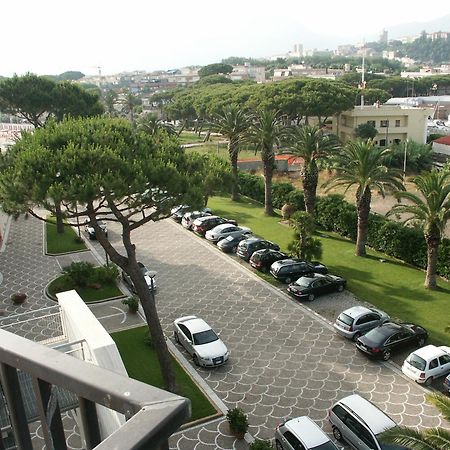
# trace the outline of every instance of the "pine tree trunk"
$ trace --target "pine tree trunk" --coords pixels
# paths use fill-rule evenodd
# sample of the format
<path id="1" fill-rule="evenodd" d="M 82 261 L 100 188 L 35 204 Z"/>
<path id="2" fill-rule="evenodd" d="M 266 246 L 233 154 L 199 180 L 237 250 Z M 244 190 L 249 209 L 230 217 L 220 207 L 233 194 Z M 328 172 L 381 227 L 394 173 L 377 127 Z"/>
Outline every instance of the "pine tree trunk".
<path id="1" fill-rule="evenodd" d="M 427 244 L 427 265 L 425 282 L 424 284 L 426 288 L 431 289 L 437 289 L 437 275 L 436 277 L 438 255 L 439 243 L 440 241 L 438 237 L 426 235 L 425 237 Z"/>
<path id="2" fill-rule="evenodd" d="M 57 233 L 62 234 L 65 230 L 63 218 L 61 207 L 61 203 L 59 202 L 55 202 L 55 209 L 56 227 Z"/>
<path id="3" fill-rule="evenodd" d="M 239 195 L 238 172 L 238 147 L 236 143 L 230 140 L 228 147 L 229 155 L 231 163 L 232 169 L 232 201 L 239 201 Z"/>
<path id="4" fill-rule="evenodd" d="M 274 166 L 274 153 L 270 150 L 266 156 L 262 158 L 265 182 L 265 214 L 269 216 L 273 216 L 272 188 L 272 182 Z"/>
<path id="5" fill-rule="evenodd" d="M 305 174 L 303 179 L 304 199 L 305 209 L 308 214 L 312 217 L 314 217 L 315 213 L 316 194 L 318 181 L 318 170 L 314 163 L 310 163 L 309 167 L 305 169 Z"/>
<path id="6" fill-rule="evenodd" d="M 362 195 L 357 192 L 357 211 L 358 217 L 356 251 L 356 256 L 366 256 L 366 250 L 365 248 L 369 216 L 370 212 L 371 196 L 371 190 L 367 187 Z"/>

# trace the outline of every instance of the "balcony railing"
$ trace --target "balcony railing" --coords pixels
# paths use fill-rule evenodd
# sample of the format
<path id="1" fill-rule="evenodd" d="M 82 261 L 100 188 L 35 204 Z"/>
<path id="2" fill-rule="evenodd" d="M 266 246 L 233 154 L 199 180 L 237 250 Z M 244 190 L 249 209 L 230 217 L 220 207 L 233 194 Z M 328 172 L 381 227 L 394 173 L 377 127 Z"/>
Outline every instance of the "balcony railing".
<path id="1" fill-rule="evenodd" d="M 37 410 L 42 427 L 45 443 L 48 450 L 63 450 L 67 448 L 56 388 L 66 390 L 77 396 L 83 428 L 86 449 L 107 450 L 115 449 L 128 450 L 137 450 L 167 448 L 169 438 L 190 415 L 190 401 L 184 398 L 115 373 L 0 329 L 0 370 L 2 387 L 16 447 L 21 450 L 32 450 L 32 444 L 20 381 L 19 374 L 24 371 L 31 378 Z M 127 421 L 112 434 L 102 441 L 96 405 L 101 405 L 125 415 Z M 0 436 L 0 450 L 5 449 L 8 444 Z"/>

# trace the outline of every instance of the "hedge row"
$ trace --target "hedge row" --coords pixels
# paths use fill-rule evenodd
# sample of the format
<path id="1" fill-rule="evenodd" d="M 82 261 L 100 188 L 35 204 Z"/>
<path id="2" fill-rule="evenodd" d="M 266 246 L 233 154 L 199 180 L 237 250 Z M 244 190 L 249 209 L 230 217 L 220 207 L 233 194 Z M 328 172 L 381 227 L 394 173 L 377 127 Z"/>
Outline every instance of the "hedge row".
<path id="1" fill-rule="evenodd" d="M 366 244 L 376 250 L 399 259 L 422 269 L 426 268 L 427 257 L 426 244 L 421 228 L 408 227 L 398 222 L 392 221 L 381 215 L 370 213 L 369 225 Z M 316 220 L 319 226 L 328 231 L 332 231 L 356 241 L 357 227 L 357 216 L 356 207 L 348 202 L 340 195 L 318 196 L 316 204 Z M 273 183 L 273 201 L 274 207 L 280 209 L 286 203 L 291 203 L 298 210 L 304 210 L 304 201 L 303 192 L 295 188 L 289 183 Z M 262 203 L 264 202 L 264 182 L 262 177 L 245 173 L 239 173 L 240 193 Z M 445 278 L 450 278 L 450 239 L 444 239 L 440 247 L 437 269 L 438 273 Z"/>

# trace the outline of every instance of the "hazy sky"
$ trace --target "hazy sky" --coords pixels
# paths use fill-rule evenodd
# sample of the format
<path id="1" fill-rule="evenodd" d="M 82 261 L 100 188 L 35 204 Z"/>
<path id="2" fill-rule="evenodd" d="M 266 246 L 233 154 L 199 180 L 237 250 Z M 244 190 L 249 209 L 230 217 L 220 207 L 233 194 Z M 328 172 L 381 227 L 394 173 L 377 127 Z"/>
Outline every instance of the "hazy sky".
<path id="1" fill-rule="evenodd" d="M 332 46 L 376 38 L 382 28 L 409 22 L 422 22 L 450 14 L 450 2 L 433 3 L 434 7 L 415 0 L 378 0 L 374 2 L 350 0 L 327 0 L 306 2 L 299 0 L 268 1 L 260 0 L 227 0 L 223 1 L 205 0 L 77 0 L 3 0 L 0 10 L 0 29 L 2 40 L 0 63 L 0 75 L 9 76 L 15 73 L 22 74 L 29 71 L 39 74 L 55 74 L 70 70 L 79 70 L 87 74 L 97 73 L 96 66 L 101 66 L 104 74 L 128 70 L 145 70 L 166 69 L 198 64 L 203 65 L 219 61 L 226 56 L 245 56 L 258 57 L 287 52 L 296 43 L 303 43 L 306 48 Z"/>

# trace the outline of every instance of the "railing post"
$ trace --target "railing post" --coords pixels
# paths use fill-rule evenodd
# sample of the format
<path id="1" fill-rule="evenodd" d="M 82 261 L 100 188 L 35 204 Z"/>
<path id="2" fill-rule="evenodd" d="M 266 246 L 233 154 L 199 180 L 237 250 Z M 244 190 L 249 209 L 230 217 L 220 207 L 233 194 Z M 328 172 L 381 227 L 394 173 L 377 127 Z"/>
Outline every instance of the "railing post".
<path id="1" fill-rule="evenodd" d="M 90 450 L 97 446 L 101 441 L 101 437 L 100 432 L 96 407 L 95 403 L 86 399 L 82 397 L 79 397 L 79 404 L 83 428 L 85 441 L 87 450 Z"/>
<path id="2" fill-rule="evenodd" d="M 3 390 L 7 401 L 8 409 L 16 446 L 21 450 L 32 450 L 32 446 L 30 434 L 24 407 L 17 371 L 15 368 L 4 363 L 0 363 L 0 368 Z"/>
<path id="3" fill-rule="evenodd" d="M 38 409 L 47 450 L 65 450 L 67 448 L 64 430 L 62 422 L 58 399 L 52 385 L 40 379 L 33 377 L 33 383 Z"/>

